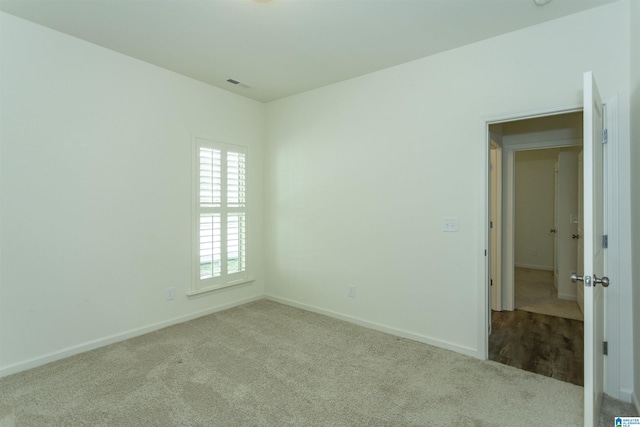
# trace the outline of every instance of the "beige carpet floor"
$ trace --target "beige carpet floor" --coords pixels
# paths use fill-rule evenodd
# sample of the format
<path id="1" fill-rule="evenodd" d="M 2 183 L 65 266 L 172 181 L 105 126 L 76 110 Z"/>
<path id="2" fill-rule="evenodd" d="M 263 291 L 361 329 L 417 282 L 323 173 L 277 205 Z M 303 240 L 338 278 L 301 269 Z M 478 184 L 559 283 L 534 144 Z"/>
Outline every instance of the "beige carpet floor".
<path id="1" fill-rule="evenodd" d="M 515 268 L 515 307 L 520 310 L 577 320 L 583 320 L 583 315 L 578 305 L 575 301 L 563 300 L 557 298 L 557 292 L 553 285 L 553 272 L 549 271 L 523 268 Z"/>
<path id="2" fill-rule="evenodd" d="M 633 404 L 624 402 L 614 399 L 609 396 L 605 395 L 603 399 L 603 403 L 599 421 L 599 427 L 615 427 L 615 419 L 618 417 L 638 417 L 640 414 L 636 409 Z"/>
<path id="3" fill-rule="evenodd" d="M 489 361 L 482 361 L 449 351 L 382 333 L 313 313 L 264 300 L 211 315 L 0 379 L 0 425 L 5 426 L 421 426 L 582 426 L 583 388 L 567 383 Z"/>

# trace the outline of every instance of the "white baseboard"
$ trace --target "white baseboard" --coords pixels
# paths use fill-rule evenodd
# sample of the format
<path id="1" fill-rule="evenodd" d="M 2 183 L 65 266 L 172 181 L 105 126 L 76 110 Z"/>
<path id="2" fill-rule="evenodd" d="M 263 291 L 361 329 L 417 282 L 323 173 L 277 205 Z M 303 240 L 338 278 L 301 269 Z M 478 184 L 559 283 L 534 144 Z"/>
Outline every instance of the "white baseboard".
<path id="1" fill-rule="evenodd" d="M 634 399 L 635 399 L 633 391 L 628 389 L 620 389 L 618 390 L 617 390 L 613 393 L 607 392 L 607 390 L 605 390 L 605 394 L 606 394 L 614 399 L 621 401 L 621 402 L 630 403 L 634 406 Z M 624 414 L 619 414 L 622 415 Z"/>
<path id="2" fill-rule="evenodd" d="M 265 295 L 265 299 L 297 308 L 320 314 L 359 325 L 371 329 L 389 334 L 435 346 L 480 359 L 484 358 L 477 349 L 459 345 L 445 341 L 435 339 L 422 335 L 390 327 L 372 322 L 348 315 L 343 314 L 291 300 L 271 295 Z"/>
<path id="3" fill-rule="evenodd" d="M 255 301 L 263 299 L 262 295 L 244 299 L 238 301 L 170 319 L 143 327 L 101 338 L 53 352 L 40 357 L 34 358 L 0 368 L 0 378 L 40 366 L 81 353 L 142 335 L 177 324 L 182 323 L 204 316 Z"/>
<path id="4" fill-rule="evenodd" d="M 553 266 L 549 267 L 550 266 L 543 266 L 539 265 L 527 264 L 515 263 L 514 266 L 520 268 L 524 268 L 540 270 L 549 271 L 554 271 L 554 270 Z"/>
<path id="5" fill-rule="evenodd" d="M 562 294 L 558 293 L 557 298 L 562 300 L 577 301 L 577 295 L 573 294 L 574 295 L 566 294 Z"/>

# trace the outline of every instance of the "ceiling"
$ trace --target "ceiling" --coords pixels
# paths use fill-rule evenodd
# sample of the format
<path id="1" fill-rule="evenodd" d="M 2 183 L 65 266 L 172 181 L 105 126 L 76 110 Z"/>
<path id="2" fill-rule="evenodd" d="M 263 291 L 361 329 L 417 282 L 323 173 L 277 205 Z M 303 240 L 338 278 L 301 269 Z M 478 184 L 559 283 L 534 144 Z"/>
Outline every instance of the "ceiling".
<path id="1" fill-rule="evenodd" d="M 262 102 L 271 101 L 403 63 L 615 1 L 611 0 L 554 0 L 544 6 L 537 6 L 533 0 L 274 0 L 268 1 L 240 0 L 0 0 L 0 10 L 210 84 Z M 225 82 L 230 78 L 252 86 L 247 88 Z"/>

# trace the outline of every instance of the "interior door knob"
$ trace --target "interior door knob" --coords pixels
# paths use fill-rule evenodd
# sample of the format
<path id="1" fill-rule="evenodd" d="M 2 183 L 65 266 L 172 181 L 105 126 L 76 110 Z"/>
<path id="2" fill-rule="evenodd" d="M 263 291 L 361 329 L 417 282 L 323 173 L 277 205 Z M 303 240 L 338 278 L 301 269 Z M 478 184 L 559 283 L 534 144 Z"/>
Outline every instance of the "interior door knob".
<path id="1" fill-rule="evenodd" d="M 610 285 L 610 281 L 608 277 L 605 276 L 601 278 L 598 278 L 595 274 L 593 277 L 593 284 L 600 284 L 604 287 L 608 287 Z M 578 281 L 585 281 L 584 277 L 582 276 L 578 276 L 577 273 L 572 273 L 570 277 L 571 281 L 575 283 Z M 591 279 L 588 275 L 587 278 L 585 285 L 589 287 L 591 286 Z"/>
<path id="2" fill-rule="evenodd" d="M 594 284 L 600 284 L 604 287 L 608 287 L 610 283 L 609 278 L 605 276 L 601 277 L 603 278 L 598 278 L 594 273 L 593 280 Z"/>

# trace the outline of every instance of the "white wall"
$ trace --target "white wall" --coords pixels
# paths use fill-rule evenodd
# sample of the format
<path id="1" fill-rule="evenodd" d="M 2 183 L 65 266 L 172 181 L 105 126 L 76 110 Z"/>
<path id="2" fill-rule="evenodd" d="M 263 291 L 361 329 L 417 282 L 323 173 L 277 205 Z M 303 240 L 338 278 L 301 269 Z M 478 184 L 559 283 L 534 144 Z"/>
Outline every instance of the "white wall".
<path id="1" fill-rule="evenodd" d="M 264 105 L 0 12 L 2 61 L 1 76 L 1 181 L 0 374 L 4 375 L 180 320 L 260 297 L 264 292 L 261 252 L 262 139 L 264 134 Z M 250 224 L 253 235 L 254 284 L 187 299 L 191 276 L 191 132 L 212 138 L 250 146 L 248 170 L 252 203 Z M 166 287 L 175 287 L 175 301 L 165 301 Z"/>
<path id="2" fill-rule="evenodd" d="M 268 145 L 266 153 L 266 249 L 267 293 L 274 298 L 482 357 L 484 342 L 482 314 L 486 303 L 485 276 L 486 162 L 483 122 L 485 118 L 582 103 L 582 72 L 593 69 L 604 97 L 618 95 L 618 137 L 621 160 L 629 158 L 629 35 L 628 0 L 626 0 L 268 104 Z M 629 291 L 630 259 L 623 258 L 620 287 L 608 294 L 621 302 L 621 310 L 631 310 L 630 300 L 620 299 L 620 292 Z M 631 390 L 631 359 L 625 359 L 617 379 L 619 388 L 609 392 L 617 395 L 620 389 Z M 441 232 L 442 217 L 458 217 L 458 233 Z M 620 180 L 622 198 L 621 211 L 628 209 L 628 180 Z M 631 328 L 624 323 L 620 333 L 628 346 L 615 350 L 630 351 Z M 357 285 L 356 298 L 347 298 L 347 283 Z M 620 235 L 630 235 L 628 223 L 621 223 Z M 622 164 L 620 174 L 628 174 L 629 167 Z"/>
<path id="3" fill-rule="evenodd" d="M 632 166 L 631 192 L 633 212 L 632 216 L 633 256 L 633 322 L 634 356 L 634 372 L 635 376 L 634 401 L 637 409 L 640 413 L 640 166 L 640 61 L 640 20 L 640 2 L 635 1 L 631 3 L 630 19 L 631 23 L 631 44 L 630 48 L 631 64 L 631 118 L 631 143 L 632 151 L 631 162 Z"/>
<path id="4" fill-rule="evenodd" d="M 545 150 L 531 150 L 515 152 L 515 238 L 514 251 L 515 267 L 521 267 L 543 269 L 552 271 L 554 267 L 554 236 L 549 231 L 554 225 L 554 185 L 555 165 L 560 149 L 547 149 Z"/>
<path id="5" fill-rule="evenodd" d="M 620 347 L 611 349 L 621 365 L 609 394 L 629 393 L 633 386 L 631 313 L 630 196 L 629 130 L 630 72 L 634 70 L 634 116 L 638 116 L 638 63 L 629 64 L 640 46 L 637 31 L 630 45 L 629 7 L 638 23 L 637 2 L 623 1 L 269 104 L 265 179 L 265 240 L 260 212 L 263 105 L 0 13 L 2 60 L 0 79 L 0 376 L 21 369 L 224 306 L 256 298 L 263 294 L 261 248 L 267 255 L 269 296 L 478 356 L 484 344 L 480 318 L 484 302 L 484 230 L 486 157 L 482 126 L 486 118 L 580 103 L 582 71 L 593 70 L 605 97 L 615 97 L 618 108 L 617 134 L 621 201 L 619 209 L 621 245 L 619 285 L 609 289 L 609 300 L 620 302 L 608 324 L 618 323 Z M 190 132 L 251 146 L 250 174 L 255 178 L 253 213 L 255 284 L 188 300 L 190 248 Z M 443 216 L 458 216 L 459 232 L 443 234 L 440 224 Z M 637 178 L 634 183 L 634 217 L 640 224 Z M 164 302 L 164 288 L 176 286 L 176 301 Z M 356 299 L 346 298 L 346 283 L 357 285 Z M 635 300 L 638 307 L 638 273 L 636 261 Z M 636 148 L 640 133 L 636 122 L 633 133 Z M 640 241 L 634 234 L 635 261 Z"/>

